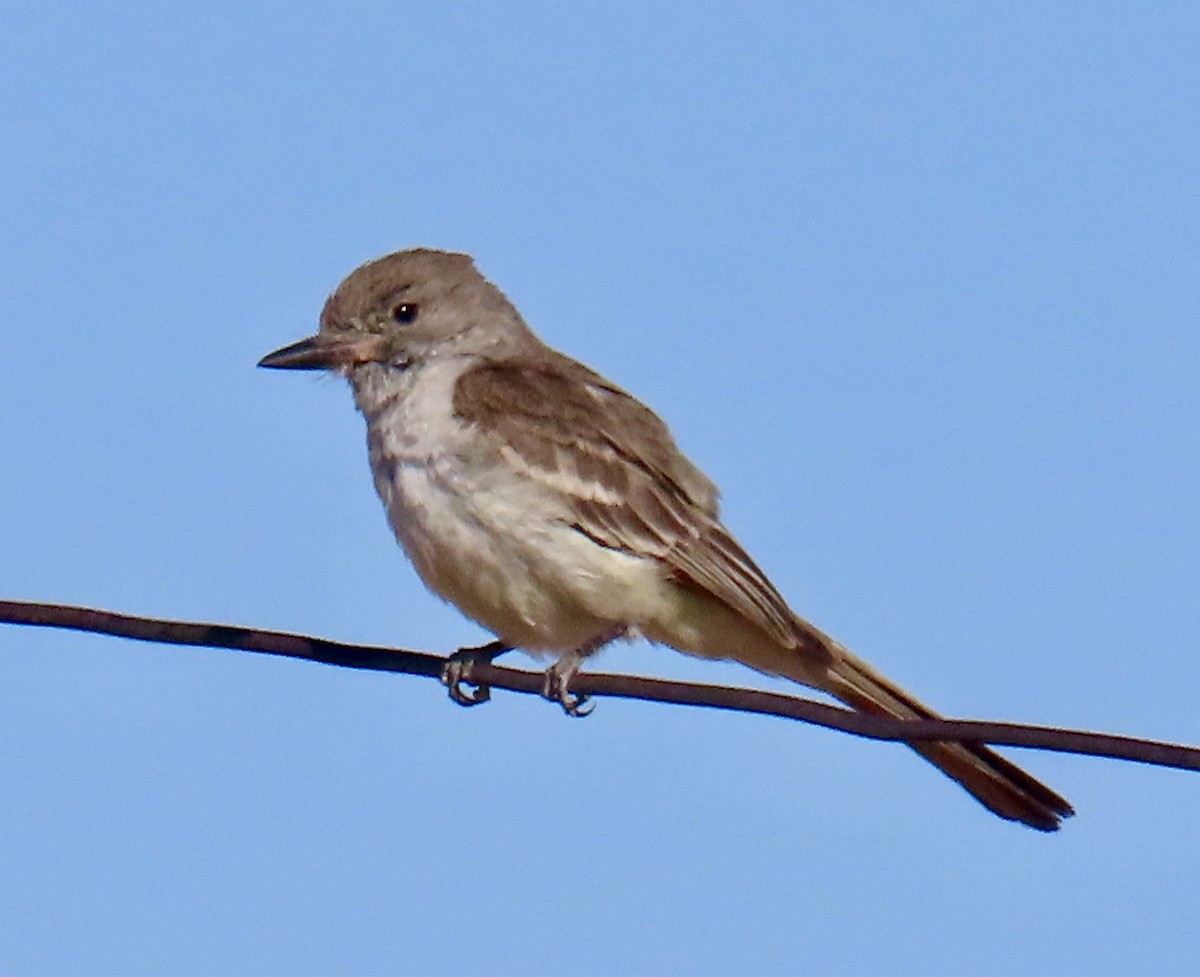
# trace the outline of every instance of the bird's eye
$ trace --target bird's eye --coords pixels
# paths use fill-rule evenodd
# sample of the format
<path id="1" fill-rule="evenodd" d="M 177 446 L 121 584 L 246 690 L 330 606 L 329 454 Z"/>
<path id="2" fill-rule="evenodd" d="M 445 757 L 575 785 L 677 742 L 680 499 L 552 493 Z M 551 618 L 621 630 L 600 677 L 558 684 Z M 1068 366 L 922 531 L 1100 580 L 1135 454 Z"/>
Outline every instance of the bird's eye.
<path id="1" fill-rule="evenodd" d="M 419 306 L 414 303 L 401 303 L 394 307 L 392 311 L 392 317 L 398 324 L 411 324 L 417 317 Z"/>

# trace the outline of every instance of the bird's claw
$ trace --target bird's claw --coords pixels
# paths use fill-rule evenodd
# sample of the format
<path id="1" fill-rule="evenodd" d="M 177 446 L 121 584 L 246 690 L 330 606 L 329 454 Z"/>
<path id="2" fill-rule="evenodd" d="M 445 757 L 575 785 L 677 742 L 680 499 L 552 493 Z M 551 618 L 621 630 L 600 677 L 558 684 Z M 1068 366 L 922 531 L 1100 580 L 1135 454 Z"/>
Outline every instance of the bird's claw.
<path id="1" fill-rule="evenodd" d="M 485 684 L 474 684 L 471 679 L 474 661 L 457 659 L 452 656 L 443 668 L 441 675 L 441 683 L 446 686 L 450 698 L 461 706 L 468 707 L 482 704 L 490 699 L 490 687 Z M 469 684 L 473 688 L 465 688 Z"/>
<path id="2" fill-rule="evenodd" d="M 546 670 L 542 693 L 543 697 L 551 701 L 558 702 L 566 714 L 574 718 L 581 718 L 590 715 L 594 709 L 594 703 L 589 706 L 590 695 L 572 693 L 569 689 L 569 682 L 575 672 L 564 674 L 555 666 Z"/>
<path id="3" fill-rule="evenodd" d="M 469 707 L 481 704 L 490 699 L 491 690 L 488 685 L 473 681 L 471 672 L 476 664 L 490 664 L 494 658 L 508 649 L 502 642 L 494 642 L 484 646 L 460 649 L 449 656 L 440 676 L 442 684 L 446 686 L 450 698 L 460 706 Z M 463 686 L 467 685 L 474 686 L 469 689 Z"/>

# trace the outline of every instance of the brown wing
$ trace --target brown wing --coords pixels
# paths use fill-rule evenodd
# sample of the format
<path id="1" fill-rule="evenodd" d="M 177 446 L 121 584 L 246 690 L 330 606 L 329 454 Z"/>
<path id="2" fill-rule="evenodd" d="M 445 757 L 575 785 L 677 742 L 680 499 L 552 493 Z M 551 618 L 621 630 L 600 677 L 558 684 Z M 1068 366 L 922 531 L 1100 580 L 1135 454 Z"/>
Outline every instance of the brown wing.
<path id="1" fill-rule="evenodd" d="M 677 448 L 665 424 L 643 404 L 577 362 L 558 355 L 553 360 L 485 362 L 459 378 L 454 397 L 454 413 L 494 439 L 497 449 L 531 479 L 570 496 L 575 528 L 602 546 L 663 560 L 675 574 L 716 597 L 787 647 L 797 645 L 797 620 L 772 584 L 718 521 L 718 489 Z"/>

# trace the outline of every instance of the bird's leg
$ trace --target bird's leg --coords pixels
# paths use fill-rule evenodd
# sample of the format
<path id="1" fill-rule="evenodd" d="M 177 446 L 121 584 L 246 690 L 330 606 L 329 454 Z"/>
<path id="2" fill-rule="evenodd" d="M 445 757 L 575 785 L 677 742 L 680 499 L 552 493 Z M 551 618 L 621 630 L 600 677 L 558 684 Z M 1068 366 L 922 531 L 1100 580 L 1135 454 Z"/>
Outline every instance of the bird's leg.
<path id="1" fill-rule="evenodd" d="M 472 683 L 471 673 L 474 666 L 478 664 L 491 664 L 494 659 L 512 648 L 502 641 L 497 640 L 478 647 L 461 648 L 449 656 L 441 674 L 441 681 L 447 688 L 450 698 L 461 706 L 467 707 L 480 704 L 490 699 L 490 687 L 485 684 Z M 463 687 L 463 683 L 471 684 L 475 687 L 469 691 Z"/>
<path id="2" fill-rule="evenodd" d="M 569 692 L 569 683 L 581 667 L 585 655 L 579 651 L 574 651 L 565 655 L 545 671 L 542 694 L 546 699 L 558 702 L 568 716 L 579 718 L 589 715 L 594 707 L 583 708 L 590 698 L 586 695 Z"/>
<path id="3" fill-rule="evenodd" d="M 630 631 L 625 625 L 615 625 L 602 632 L 582 647 L 563 656 L 545 672 L 542 695 L 546 698 L 559 703 L 567 715 L 578 718 L 589 715 L 595 706 L 584 708 L 590 697 L 585 694 L 574 694 L 569 689 L 569 685 L 585 659 L 613 640 L 629 635 Z"/>

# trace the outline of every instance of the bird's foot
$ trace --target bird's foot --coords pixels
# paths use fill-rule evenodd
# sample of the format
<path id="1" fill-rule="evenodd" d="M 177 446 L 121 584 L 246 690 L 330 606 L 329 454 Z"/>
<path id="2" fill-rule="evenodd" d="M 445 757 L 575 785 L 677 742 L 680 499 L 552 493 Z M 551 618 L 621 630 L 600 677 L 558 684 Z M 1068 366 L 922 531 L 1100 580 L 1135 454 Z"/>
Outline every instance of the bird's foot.
<path id="1" fill-rule="evenodd" d="M 471 674 L 476 664 L 491 664 L 494 659 L 511 648 L 500 641 L 494 641 L 479 647 L 462 648 L 449 656 L 441 674 L 441 683 L 446 686 L 450 698 L 459 705 L 466 707 L 478 705 L 490 699 L 490 687 L 485 684 L 473 682 Z M 469 690 L 464 685 L 473 686 Z"/>
<path id="2" fill-rule="evenodd" d="M 570 681 L 579 670 L 583 656 L 574 654 L 565 656 L 545 671 L 542 695 L 548 700 L 558 702 L 567 715 L 576 718 L 581 718 L 591 714 L 595 706 L 586 706 L 590 699 L 589 695 L 572 693 L 569 688 Z"/>

